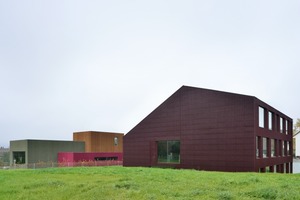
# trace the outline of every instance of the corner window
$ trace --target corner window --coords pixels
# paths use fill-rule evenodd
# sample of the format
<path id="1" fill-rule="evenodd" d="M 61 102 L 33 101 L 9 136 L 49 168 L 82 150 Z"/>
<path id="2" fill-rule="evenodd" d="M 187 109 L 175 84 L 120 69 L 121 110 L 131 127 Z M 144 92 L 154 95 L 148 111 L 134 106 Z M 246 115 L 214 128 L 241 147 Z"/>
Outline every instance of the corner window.
<path id="1" fill-rule="evenodd" d="M 264 108 L 260 107 L 259 108 L 259 117 L 258 115 L 259 121 L 259 127 L 264 128 Z"/>
<path id="2" fill-rule="evenodd" d="M 180 163 L 180 141 L 158 141 L 157 144 L 158 162 L 161 163 Z"/>

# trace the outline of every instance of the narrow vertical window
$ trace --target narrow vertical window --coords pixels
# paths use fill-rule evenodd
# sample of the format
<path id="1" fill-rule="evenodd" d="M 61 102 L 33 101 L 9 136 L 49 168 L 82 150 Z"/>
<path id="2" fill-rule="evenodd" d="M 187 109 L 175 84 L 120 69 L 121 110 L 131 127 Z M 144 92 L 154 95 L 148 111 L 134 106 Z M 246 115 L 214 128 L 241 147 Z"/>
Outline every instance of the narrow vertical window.
<path id="1" fill-rule="evenodd" d="M 284 127 L 286 127 L 285 134 L 288 135 L 288 120 L 284 121 L 286 122 L 286 126 Z"/>
<path id="2" fill-rule="evenodd" d="M 287 141 L 287 154 L 288 156 L 291 155 L 290 150 L 290 143 L 291 142 Z"/>
<path id="3" fill-rule="evenodd" d="M 260 137 L 256 136 L 256 157 L 259 158 L 259 148 L 260 150 L 259 145 L 259 138 Z"/>
<path id="4" fill-rule="evenodd" d="M 118 146 L 118 137 L 114 137 L 114 145 L 117 146 Z"/>
<path id="5" fill-rule="evenodd" d="M 273 130 L 273 113 L 269 111 L 268 114 L 268 126 L 269 130 Z"/>
<path id="6" fill-rule="evenodd" d="M 280 140 L 278 140 L 278 144 L 279 150 L 278 156 L 282 156 L 282 141 Z"/>
<path id="7" fill-rule="evenodd" d="M 264 108 L 260 107 L 259 108 L 259 127 L 264 128 Z"/>
<path id="8" fill-rule="evenodd" d="M 275 153 L 275 157 L 278 156 L 279 156 L 278 149 L 278 140 L 276 139 L 274 139 L 275 147 L 274 146 L 275 150 L 275 151 L 274 155 Z"/>
<path id="9" fill-rule="evenodd" d="M 279 132 L 280 130 L 280 118 L 278 114 L 276 115 L 275 116 L 276 120 L 275 118 L 275 126 L 276 132 Z"/>
<path id="10" fill-rule="evenodd" d="M 280 117 L 280 133 L 283 133 L 283 119 L 284 118 Z"/>
<path id="11" fill-rule="evenodd" d="M 275 140 L 273 139 L 271 139 L 271 157 L 275 157 Z"/>
<path id="12" fill-rule="evenodd" d="M 266 158 L 267 156 L 267 138 L 263 137 L 263 158 Z"/>
<path id="13" fill-rule="evenodd" d="M 282 156 L 286 156 L 286 150 L 287 146 L 286 145 L 286 141 L 282 141 Z"/>

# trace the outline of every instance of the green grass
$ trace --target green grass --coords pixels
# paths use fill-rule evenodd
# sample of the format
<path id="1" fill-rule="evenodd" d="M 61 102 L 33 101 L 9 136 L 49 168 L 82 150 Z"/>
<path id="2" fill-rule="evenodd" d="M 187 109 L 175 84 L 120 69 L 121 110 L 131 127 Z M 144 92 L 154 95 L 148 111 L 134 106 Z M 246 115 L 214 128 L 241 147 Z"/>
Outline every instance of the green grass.
<path id="1" fill-rule="evenodd" d="M 0 170 L 0 199 L 41 200 L 70 199 L 74 200 L 93 199 L 150 199 L 220 199 L 224 200 L 243 199 L 286 199 L 290 200 L 295 199 L 300 199 L 300 174 L 274 174 L 268 173 L 264 174 L 254 173 L 232 173 L 210 172 L 191 170 L 183 170 L 152 168 L 101 167 L 80 167 L 76 168 L 53 168 L 33 170 Z"/>

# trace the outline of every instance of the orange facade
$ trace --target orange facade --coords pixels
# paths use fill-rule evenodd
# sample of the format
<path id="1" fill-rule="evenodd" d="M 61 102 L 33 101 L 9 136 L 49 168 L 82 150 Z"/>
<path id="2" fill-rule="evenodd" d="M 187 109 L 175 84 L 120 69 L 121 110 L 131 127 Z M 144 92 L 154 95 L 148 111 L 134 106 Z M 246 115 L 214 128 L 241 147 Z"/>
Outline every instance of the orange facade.
<path id="1" fill-rule="evenodd" d="M 87 131 L 83 132 L 74 132 L 73 135 L 73 140 L 76 141 L 84 141 L 85 143 L 85 152 L 123 152 L 123 138 L 124 134 L 120 133 L 101 132 L 91 131 Z"/>

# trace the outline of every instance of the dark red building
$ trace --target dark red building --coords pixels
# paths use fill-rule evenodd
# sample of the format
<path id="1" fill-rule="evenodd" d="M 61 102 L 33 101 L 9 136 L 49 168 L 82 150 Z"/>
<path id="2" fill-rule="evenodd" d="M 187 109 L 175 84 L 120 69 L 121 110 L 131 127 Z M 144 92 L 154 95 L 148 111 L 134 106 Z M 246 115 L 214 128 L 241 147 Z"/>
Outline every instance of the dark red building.
<path id="1" fill-rule="evenodd" d="M 284 114 L 255 97 L 231 93 L 198 88 L 183 86 L 152 112 L 128 133 L 124 137 L 124 166 L 156 166 L 182 168 L 188 168 L 201 170 L 222 171 L 233 171 L 248 172 L 246 171 L 263 172 L 268 171 L 273 172 L 292 173 L 292 119 Z"/>

